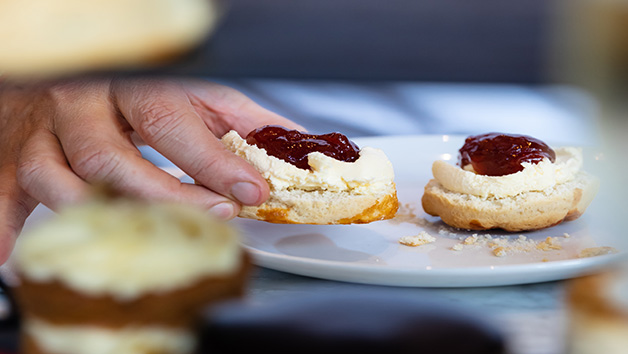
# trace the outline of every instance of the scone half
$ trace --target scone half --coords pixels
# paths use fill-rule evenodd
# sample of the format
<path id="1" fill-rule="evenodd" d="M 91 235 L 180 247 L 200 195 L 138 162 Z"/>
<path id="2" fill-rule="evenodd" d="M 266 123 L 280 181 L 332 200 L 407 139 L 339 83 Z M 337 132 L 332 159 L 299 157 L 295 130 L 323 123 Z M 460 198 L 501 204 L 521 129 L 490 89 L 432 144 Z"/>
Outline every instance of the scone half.
<path id="1" fill-rule="evenodd" d="M 393 218 L 398 208 L 397 195 L 392 165 L 382 150 L 366 147 L 360 150 L 360 156 L 357 161 L 349 163 L 332 158 L 317 152 L 308 154 L 309 170 L 299 168 L 267 153 L 265 149 L 249 144 L 235 131 L 231 131 L 221 138 L 225 147 L 251 164 L 267 180 L 270 190 L 269 200 L 258 206 L 243 206 L 238 216 L 275 223 L 312 224 L 340 224 L 367 223 Z"/>
<path id="2" fill-rule="evenodd" d="M 582 214 L 591 202 L 599 189 L 599 183 L 597 179 L 581 170 L 573 180 L 539 191 L 528 191 L 515 196 L 505 197 L 484 197 L 454 192 L 446 189 L 437 181 L 433 179 L 426 185 L 422 199 L 422 205 L 425 212 L 433 216 L 438 216 L 448 225 L 462 229 L 477 230 L 485 230 L 497 228 L 514 232 L 519 231 L 540 229 L 556 225 L 564 221 L 574 220 Z"/>

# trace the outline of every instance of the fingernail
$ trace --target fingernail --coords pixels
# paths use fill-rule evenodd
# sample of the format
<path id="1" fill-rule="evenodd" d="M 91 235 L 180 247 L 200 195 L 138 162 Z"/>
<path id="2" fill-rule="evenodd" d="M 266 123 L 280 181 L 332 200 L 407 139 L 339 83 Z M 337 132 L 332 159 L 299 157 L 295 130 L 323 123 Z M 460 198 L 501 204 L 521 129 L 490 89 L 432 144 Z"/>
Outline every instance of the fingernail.
<path id="1" fill-rule="evenodd" d="M 258 201 L 260 197 L 260 192 L 259 188 L 255 185 L 251 183 L 247 182 L 238 182 L 232 186 L 231 193 L 239 202 L 245 205 L 255 205 Z"/>
<path id="2" fill-rule="evenodd" d="M 235 217 L 235 209 L 232 203 L 226 202 L 221 203 L 217 204 L 209 209 L 209 212 L 221 219 L 228 220 L 234 217 Z"/>

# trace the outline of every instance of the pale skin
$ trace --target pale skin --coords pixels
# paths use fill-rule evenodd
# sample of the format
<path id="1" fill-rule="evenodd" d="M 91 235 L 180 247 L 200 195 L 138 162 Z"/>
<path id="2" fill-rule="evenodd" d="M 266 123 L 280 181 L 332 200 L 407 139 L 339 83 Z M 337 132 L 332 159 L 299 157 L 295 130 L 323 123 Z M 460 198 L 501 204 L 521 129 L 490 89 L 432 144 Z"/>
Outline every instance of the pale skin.
<path id="1" fill-rule="evenodd" d="M 234 218 L 242 205 L 259 205 L 269 197 L 268 184 L 253 167 L 223 147 L 218 138 L 233 128 L 242 136 L 261 125 L 276 124 L 299 130 L 304 129 L 289 120 L 263 108 L 236 90 L 202 80 L 158 79 L 147 78 L 121 79 L 99 78 L 40 83 L 0 83 L 0 265 L 7 260 L 26 219 L 40 202 L 56 212 L 64 206 L 89 199 L 94 183 L 106 183 L 118 192 L 149 200 L 165 200 L 196 205 L 224 219 Z M 198 184 L 183 183 L 141 157 L 137 145 L 145 143 L 153 147 L 194 179 Z"/>

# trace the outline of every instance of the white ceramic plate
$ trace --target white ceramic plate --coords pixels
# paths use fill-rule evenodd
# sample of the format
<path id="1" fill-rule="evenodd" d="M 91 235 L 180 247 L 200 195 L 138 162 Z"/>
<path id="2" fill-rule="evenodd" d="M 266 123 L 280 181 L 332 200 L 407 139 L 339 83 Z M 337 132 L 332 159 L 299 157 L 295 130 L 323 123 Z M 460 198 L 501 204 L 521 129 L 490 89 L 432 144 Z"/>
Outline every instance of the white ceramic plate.
<path id="1" fill-rule="evenodd" d="M 616 239 L 615 220 L 608 211 L 612 190 L 606 187 L 603 180 L 600 192 L 585 214 L 577 220 L 539 231 L 513 234 L 501 232 L 469 232 L 450 228 L 437 219 L 422 212 L 420 201 L 424 186 L 431 177 L 431 163 L 437 159 L 456 161 L 457 152 L 464 142 L 463 136 L 426 136 L 383 137 L 354 139 L 359 146 L 374 146 L 384 150 L 394 165 L 399 199 L 402 206 L 399 214 L 407 220 L 380 221 L 366 225 L 294 225 L 274 224 L 252 220 L 238 219 L 233 222 L 244 232 L 243 244 L 253 255 L 255 263 L 263 267 L 295 274 L 340 281 L 382 285 L 425 287 L 457 287 L 511 285 L 565 279 L 596 270 L 617 260 L 623 253 L 584 258 L 578 257 L 581 251 L 588 248 L 607 247 L 623 250 L 620 240 Z M 454 246 L 475 233 L 485 240 L 489 234 L 492 238 L 507 239 L 507 246 L 511 247 L 508 256 L 497 257 L 488 243 L 464 246 L 462 250 L 452 250 Z M 603 154 L 591 149 L 585 149 L 585 169 L 590 172 L 603 174 L 605 162 Z M 398 241 L 400 237 L 419 234 L 423 230 L 436 238 L 435 242 L 417 247 L 403 246 Z M 530 248 L 549 237 L 553 238 L 561 248 L 547 251 Z M 524 236 L 528 242 L 516 241 Z"/>

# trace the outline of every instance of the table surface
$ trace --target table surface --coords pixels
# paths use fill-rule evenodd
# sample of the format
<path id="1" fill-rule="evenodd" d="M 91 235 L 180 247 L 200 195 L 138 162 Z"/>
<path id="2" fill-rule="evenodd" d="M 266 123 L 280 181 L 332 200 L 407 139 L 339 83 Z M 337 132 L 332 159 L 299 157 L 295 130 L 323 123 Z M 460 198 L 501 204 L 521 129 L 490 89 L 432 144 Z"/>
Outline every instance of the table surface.
<path id="1" fill-rule="evenodd" d="M 368 291 L 372 290 L 385 291 L 398 296 L 428 296 L 448 304 L 471 308 L 484 314 L 482 320 L 486 321 L 502 331 L 509 354 L 556 354 L 565 352 L 565 341 L 567 316 L 563 299 L 565 288 L 565 281 L 513 286 L 473 288 L 422 288 L 386 287 L 347 283 L 300 276 L 262 268 L 255 267 L 247 295 L 248 301 L 261 304 L 271 304 L 284 297 L 293 298 L 319 292 L 340 294 L 346 291 Z"/>

